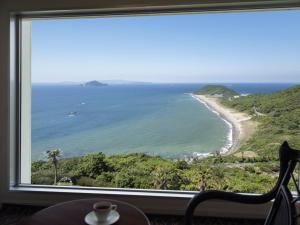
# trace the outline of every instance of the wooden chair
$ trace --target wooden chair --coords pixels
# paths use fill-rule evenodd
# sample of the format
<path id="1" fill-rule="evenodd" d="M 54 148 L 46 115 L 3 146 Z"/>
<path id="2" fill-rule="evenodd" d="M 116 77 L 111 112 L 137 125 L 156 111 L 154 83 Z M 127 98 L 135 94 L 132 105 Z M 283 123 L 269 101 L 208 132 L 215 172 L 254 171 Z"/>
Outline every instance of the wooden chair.
<path id="1" fill-rule="evenodd" d="M 292 195 L 288 187 L 288 184 L 291 178 L 294 183 L 297 190 L 298 196 L 300 196 L 299 188 L 297 183 L 294 177 L 293 172 L 297 163 L 300 162 L 300 151 L 290 148 L 287 142 L 284 142 L 281 146 L 279 152 L 280 166 L 280 170 L 279 177 L 275 186 L 272 190 L 267 193 L 260 195 L 254 196 L 248 195 L 214 190 L 201 192 L 195 195 L 190 201 L 186 210 L 185 217 L 185 225 L 193 225 L 193 214 L 196 207 L 201 203 L 208 200 L 213 199 L 218 199 L 235 202 L 249 204 L 260 204 L 268 202 L 274 199 L 274 202 L 265 221 L 264 225 L 296 225 L 298 216 L 296 215 L 296 211 L 295 204 L 300 198 L 293 199 Z"/>

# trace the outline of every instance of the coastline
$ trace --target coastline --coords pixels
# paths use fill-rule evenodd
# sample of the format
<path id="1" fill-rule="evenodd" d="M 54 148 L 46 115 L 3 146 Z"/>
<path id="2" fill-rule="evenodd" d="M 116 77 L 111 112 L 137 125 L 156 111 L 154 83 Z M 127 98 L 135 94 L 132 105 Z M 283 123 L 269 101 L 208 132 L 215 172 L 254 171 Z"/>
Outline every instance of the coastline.
<path id="1" fill-rule="evenodd" d="M 210 110 L 214 113 L 218 115 L 229 127 L 229 131 L 227 137 L 227 141 L 225 145 L 220 149 L 220 153 L 224 155 L 228 155 L 233 153 L 239 148 L 241 144 L 248 140 L 255 131 L 257 126 L 257 122 L 251 121 L 251 116 L 245 113 L 239 112 L 231 108 L 229 108 L 221 104 L 218 97 L 215 97 L 203 95 L 199 95 L 191 94 L 191 96 L 202 104 L 203 104 Z"/>

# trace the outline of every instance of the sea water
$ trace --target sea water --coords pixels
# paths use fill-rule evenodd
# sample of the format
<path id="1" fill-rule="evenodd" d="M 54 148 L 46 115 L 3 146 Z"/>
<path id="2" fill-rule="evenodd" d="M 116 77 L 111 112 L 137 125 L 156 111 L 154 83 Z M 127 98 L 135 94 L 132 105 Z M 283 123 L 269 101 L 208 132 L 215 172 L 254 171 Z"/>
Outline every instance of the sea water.
<path id="1" fill-rule="evenodd" d="M 200 88 L 203 84 L 142 84 L 138 85 L 111 85 L 99 87 L 83 87 L 79 85 L 32 85 L 32 160 L 43 159 L 47 150 L 55 148 L 59 148 L 62 152 L 63 157 L 79 156 L 95 152 L 102 152 L 107 155 L 137 152 L 141 152 L 151 155 L 157 155 L 167 158 L 180 158 L 209 153 L 218 151 L 228 143 L 228 134 L 230 127 L 225 121 L 191 96 L 190 93 Z M 293 84 L 225 84 L 225 85 L 242 93 L 266 93 L 286 88 Z"/>

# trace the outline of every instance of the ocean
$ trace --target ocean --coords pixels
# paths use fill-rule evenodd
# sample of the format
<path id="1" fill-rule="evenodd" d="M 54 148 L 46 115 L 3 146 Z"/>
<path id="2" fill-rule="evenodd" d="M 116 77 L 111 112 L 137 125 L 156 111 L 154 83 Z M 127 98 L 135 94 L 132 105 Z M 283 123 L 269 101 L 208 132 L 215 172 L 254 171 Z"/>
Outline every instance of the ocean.
<path id="1" fill-rule="evenodd" d="M 224 120 L 193 98 L 190 93 L 202 87 L 205 84 L 165 84 L 111 85 L 100 87 L 84 87 L 77 85 L 43 85 L 33 84 L 32 89 L 32 160 L 45 159 L 45 152 L 50 149 L 59 148 L 63 157 L 79 156 L 95 152 L 102 152 L 107 155 L 137 152 L 142 152 L 150 155 L 168 158 L 181 158 L 218 151 L 229 142 L 228 137 L 229 127 Z M 295 84 L 243 84 L 223 84 L 241 93 L 269 93 L 286 88 Z"/>

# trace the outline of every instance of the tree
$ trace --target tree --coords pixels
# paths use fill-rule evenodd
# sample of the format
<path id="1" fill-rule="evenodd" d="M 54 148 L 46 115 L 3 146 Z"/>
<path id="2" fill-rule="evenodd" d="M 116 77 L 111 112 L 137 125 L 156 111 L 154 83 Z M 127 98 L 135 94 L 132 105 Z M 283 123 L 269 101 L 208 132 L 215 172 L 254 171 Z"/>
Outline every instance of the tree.
<path id="1" fill-rule="evenodd" d="M 61 153 L 59 149 L 54 149 L 50 150 L 47 150 L 46 155 L 47 153 L 47 158 L 49 161 L 49 162 L 53 164 L 54 170 L 54 184 L 55 186 L 57 182 L 57 178 L 58 164 L 58 158 L 61 157 Z"/>
<path id="2" fill-rule="evenodd" d="M 83 156 L 81 161 L 78 167 L 77 175 L 80 176 L 84 176 L 89 177 L 95 179 L 97 177 L 103 173 L 101 172 L 106 172 L 109 170 L 109 166 L 108 166 L 106 161 L 105 156 L 102 152 L 98 152 L 98 153 L 89 154 L 85 156 Z"/>
<path id="3" fill-rule="evenodd" d="M 175 167 L 174 165 L 169 165 L 165 164 L 163 165 L 159 165 L 151 172 L 152 180 L 152 185 L 153 185 L 155 189 L 161 189 L 165 190 L 170 189 L 179 189 L 181 184 L 181 178 L 178 173 L 178 171 Z"/>

